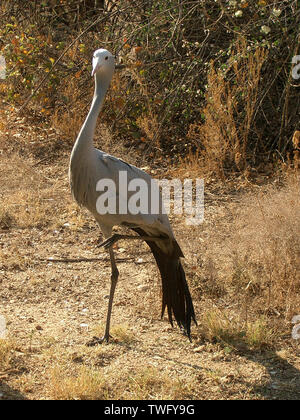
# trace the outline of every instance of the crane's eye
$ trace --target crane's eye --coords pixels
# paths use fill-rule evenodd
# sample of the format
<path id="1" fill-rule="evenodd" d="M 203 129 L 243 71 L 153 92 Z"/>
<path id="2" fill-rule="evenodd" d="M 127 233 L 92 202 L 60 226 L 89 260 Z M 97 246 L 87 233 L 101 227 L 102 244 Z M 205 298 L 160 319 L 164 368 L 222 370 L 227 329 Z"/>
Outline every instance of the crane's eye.
<path id="1" fill-rule="evenodd" d="M 106 55 L 105 60 L 108 60 L 108 56 L 107 57 Z"/>

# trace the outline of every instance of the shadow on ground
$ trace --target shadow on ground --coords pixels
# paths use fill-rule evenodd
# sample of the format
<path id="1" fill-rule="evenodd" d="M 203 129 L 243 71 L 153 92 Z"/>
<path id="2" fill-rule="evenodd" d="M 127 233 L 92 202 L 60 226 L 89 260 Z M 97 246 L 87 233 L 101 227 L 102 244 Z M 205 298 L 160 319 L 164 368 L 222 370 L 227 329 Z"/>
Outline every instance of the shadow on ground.
<path id="1" fill-rule="evenodd" d="M 238 356 L 260 365 L 266 369 L 266 373 L 257 385 L 252 382 L 246 380 L 245 376 L 243 380 L 240 376 L 237 381 L 243 384 L 246 389 L 251 390 L 249 395 L 253 394 L 253 399 L 282 400 L 300 400 L 300 370 L 279 355 L 274 351 L 253 351 L 249 350 L 242 351 L 238 350 L 233 352 Z M 204 364 L 203 361 L 196 363 L 183 362 L 171 357 L 165 357 L 160 354 L 160 358 L 188 367 L 204 372 L 208 372 L 212 370 Z"/>
<path id="2" fill-rule="evenodd" d="M 276 399 L 280 400 L 284 399 L 293 400 L 300 400 L 300 370 L 274 352 L 268 352 L 266 353 L 258 354 L 252 353 L 243 356 L 254 362 L 261 364 L 265 367 L 269 375 L 269 380 L 263 384 L 255 386 L 252 389 L 253 393 L 267 399 Z"/>
<path id="3" fill-rule="evenodd" d="M 27 400 L 27 398 L 17 390 L 12 388 L 5 383 L 0 380 L 0 401 L 3 400 Z"/>

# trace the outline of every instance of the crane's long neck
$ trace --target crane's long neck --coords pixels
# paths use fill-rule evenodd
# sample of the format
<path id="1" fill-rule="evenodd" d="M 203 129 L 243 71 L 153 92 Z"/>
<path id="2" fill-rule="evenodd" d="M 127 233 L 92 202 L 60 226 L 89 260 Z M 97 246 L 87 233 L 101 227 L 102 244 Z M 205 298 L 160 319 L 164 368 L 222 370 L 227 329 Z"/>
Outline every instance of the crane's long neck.
<path id="1" fill-rule="evenodd" d="M 95 76 L 95 89 L 93 98 L 91 106 L 89 112 L 81 129 L 79 133 L 76 141 L 74 146 L 72 155 L 78 154 L 82 156 L 88 152 L 93 149 L 93 140 L 98 116 L 104 102 L 105 95 L 109 86 L 111 77 L 106 78 L 101 75 L 97 74 Z"/>

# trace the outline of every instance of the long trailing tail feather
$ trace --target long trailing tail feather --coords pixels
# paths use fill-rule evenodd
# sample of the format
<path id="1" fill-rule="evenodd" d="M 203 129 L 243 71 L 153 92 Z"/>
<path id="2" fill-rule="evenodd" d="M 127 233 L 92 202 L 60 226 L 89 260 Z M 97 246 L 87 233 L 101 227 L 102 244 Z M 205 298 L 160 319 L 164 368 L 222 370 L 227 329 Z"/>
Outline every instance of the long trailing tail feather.
<path id="1" fill-rule="evenodd" d="M 179 246 L 176 242 L 175 253 L 171 256 L 167 255 L 159 248 L 155 242 L 151 241 L 146 241 L 150 248 L 153 254 L 161 274 L 162 282 L 162 308 L 161 317 L 163 317 L 166 307 L 170 324 L 173 326 L 173 315 L 180 329 L 183 329 L 190 340 L 190 329 L 192 320 L 197 324 L 192 300 L 186 279 L 185 273 L 179 258 L 182 254 Z M 134 228 L 133 230 L 142 236 L 147 235 L 141 228 Z"/>

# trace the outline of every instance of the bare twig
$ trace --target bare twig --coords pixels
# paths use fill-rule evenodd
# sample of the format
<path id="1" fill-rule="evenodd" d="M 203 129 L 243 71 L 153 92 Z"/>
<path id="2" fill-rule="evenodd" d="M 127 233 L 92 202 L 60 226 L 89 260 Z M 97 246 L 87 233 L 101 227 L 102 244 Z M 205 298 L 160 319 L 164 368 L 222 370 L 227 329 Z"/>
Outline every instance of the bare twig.
<path id="1" fill-rule="evenodd" d="M 99 258 L 86 258 L 82 257 L 80 258 L 40 258 L 39 260 L 44 262 L 59 263 L 72 263 L 89 262 L 110 261 L 109 257 Z M 120 258 L 115 261 L 119 262 L 126 262 L 134 259 L 133 257 L 129 257 L 127 258 Z"/>

